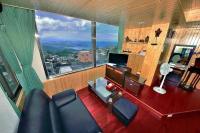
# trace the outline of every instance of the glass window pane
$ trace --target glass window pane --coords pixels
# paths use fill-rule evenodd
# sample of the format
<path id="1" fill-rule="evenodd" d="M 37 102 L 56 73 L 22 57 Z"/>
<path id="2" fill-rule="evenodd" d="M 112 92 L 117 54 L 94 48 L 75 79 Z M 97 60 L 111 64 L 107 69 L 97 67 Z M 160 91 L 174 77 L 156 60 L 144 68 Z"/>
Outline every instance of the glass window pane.
<path id="1" fill-rule="evenodd" d="M 96 53 L 96 61 L 97 65 L 104 64 L 108 62 L 109 54 L 111 52 L 117 52 L 118 38 L 118 26 L 116 26 L 100 23 L 96 23 L 96 48 L 97 46 Z"/>
<path id="2" fill-rule="evenodd" d="M 4 87 L 5 91 L 9 91 L 10 92 L 6 92 L 10 95 L 13 95 L 14 96 L 17 90 L 19 84 L 18 83 L 15 77 L 14 72 L 13 74 L 10 68 L 4 59 L 2 55 L 0 55 L 0 77 L 1 81 L 0 81 L 1 83 Z M 9 93 L 13 93 L 11 94 Z"/>
<path id="3" fill-rule="evenodd" d="M 52 76 L 70 72 L 86 68 L 94 66 L 93 65 L 92 47 L 91 38 L 91 22 L 86 20 L 75 18 L 47 12 L 40 11 L 36 11 L 36 22 L 38 30 L 39 36 L 39 38 L 46 67 L 49 76 Z"/>

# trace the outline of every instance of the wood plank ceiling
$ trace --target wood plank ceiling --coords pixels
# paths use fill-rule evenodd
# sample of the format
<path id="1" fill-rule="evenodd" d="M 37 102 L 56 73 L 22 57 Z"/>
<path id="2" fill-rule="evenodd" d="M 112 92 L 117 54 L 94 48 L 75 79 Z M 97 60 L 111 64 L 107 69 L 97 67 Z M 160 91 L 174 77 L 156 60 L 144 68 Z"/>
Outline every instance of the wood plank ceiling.
<path id="1" fill-rule="evenodd" d="M 156 21 L 165 20 L 171 19 L 172 14 L 175 9 L 181 10 L 180 9 L 184 10 L 183 8 L 187 9 L 193 0 L 0 0 L 5 4 L 13 5 L 21 7 L 25 7 L 27 8 L 47 11 L 66 15 L 85 19 L 89 20 L 93 20 L 105 23 L 117 25 L 124 20 L 128 27 L 149 26 Z M 178 3 L 182 3 L 180 8 L 176 8 L 177 5 L 181 5 Z M 195 0 L 198 1 L 200 0 Z"/>

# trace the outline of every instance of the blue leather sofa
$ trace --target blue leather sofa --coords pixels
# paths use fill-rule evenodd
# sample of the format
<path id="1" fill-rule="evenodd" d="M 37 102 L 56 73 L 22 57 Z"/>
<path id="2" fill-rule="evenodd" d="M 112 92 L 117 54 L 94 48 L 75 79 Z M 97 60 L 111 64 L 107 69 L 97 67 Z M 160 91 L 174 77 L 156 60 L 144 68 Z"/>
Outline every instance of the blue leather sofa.
<path id="1" fill-rule="evenodd" d="M 22 112 L 18 129 L 18 133 L 98 133 L 102 132 L 102 131 L 96 122 L 75 92 L 75 91 L 71 89 L 55 95 L 52 98 L 52 99 L 47 96 L 42 90 L 38 90 L 34 89 L 30 93 L 26 98 L 24 107 Z"/>

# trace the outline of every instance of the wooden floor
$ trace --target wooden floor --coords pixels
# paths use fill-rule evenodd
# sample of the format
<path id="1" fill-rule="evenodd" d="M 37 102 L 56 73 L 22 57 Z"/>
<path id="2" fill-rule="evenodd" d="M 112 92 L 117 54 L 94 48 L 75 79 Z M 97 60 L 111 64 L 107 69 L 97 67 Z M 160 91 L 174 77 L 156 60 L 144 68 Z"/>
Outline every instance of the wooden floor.
<path id="1" fill-rule="evenodd" d="M 104 103 L 92 92 L 87 89 L 89 88 L 85 88 L 85 89 L 80 90 L 77 92 L 81 99 L 88 109 L 97 122 L 103 130 L 106 133 L 200 133 L 200 113 L 188 113 L 176 116 L 176 117 L 165 118 L 161 118 L 161 119 L 157 117 L 150 111 L 145 107 L 143 105 L 140 101 L 137 100 L 133 97 L 132 96 L 125 93 L 124 96 L 139 107 L 139 111 L 134 119 L 128 126 L 124 126 L 108 109 L 105 103 Z M 156 100 L 158 104 L 160 100 L 159 100 L 154 96 L 149 99 L 156 101 L 154 100 Z M 174 107 L 173 101 L 172 104 L 167 104 L 171 107 Z M 159 104 L 160 107 L 164 106 L 161 104 Z M 182 104 L 181 100 L 179 105 L 182 105 Z M 179 96 L 184 96 L 184 94 L 183 94 Z M 178 100 L 178 97 L 174 99 Z M 159 111 L 164 111 L 164 109 L 163 109 Z M 168 109 L 171 110 L 175 110 L 173 109 Z M 187 96 L 186 94 L 186 98 L 187 100 Z"/>
<path id="2" fill-rule="evenodd" d="M 167 86 L 165 87 L 167 91 L 168 92 L 164 95 L 161 95 L 153 91 L 153 87 L 151 87 L 145 86 L 141 93 L 138 97 L 131 95 L 132 96 L 134 100 L 136 100 L 142 104 L 145 109 L 146 107 L 150 111 L 159 117 L 175 117 L 175 116 L 187 113 L 197 112 L 200 113 L 200 90 L 196 89 L 196 90 L 192 92 L 188 92 L 181 89 L 177 87 Z"/>

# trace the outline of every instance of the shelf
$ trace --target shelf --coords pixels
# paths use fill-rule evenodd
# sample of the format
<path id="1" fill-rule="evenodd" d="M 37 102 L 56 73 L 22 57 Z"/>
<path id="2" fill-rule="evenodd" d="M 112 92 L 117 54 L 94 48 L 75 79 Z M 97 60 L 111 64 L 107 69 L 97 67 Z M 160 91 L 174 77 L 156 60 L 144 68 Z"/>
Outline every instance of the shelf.
<path id="1" fill-rule="evenodd" d="M 132 44 L 147 44 L 149 43 L 143 42 L 127 42 L 125 43 Z"/>

